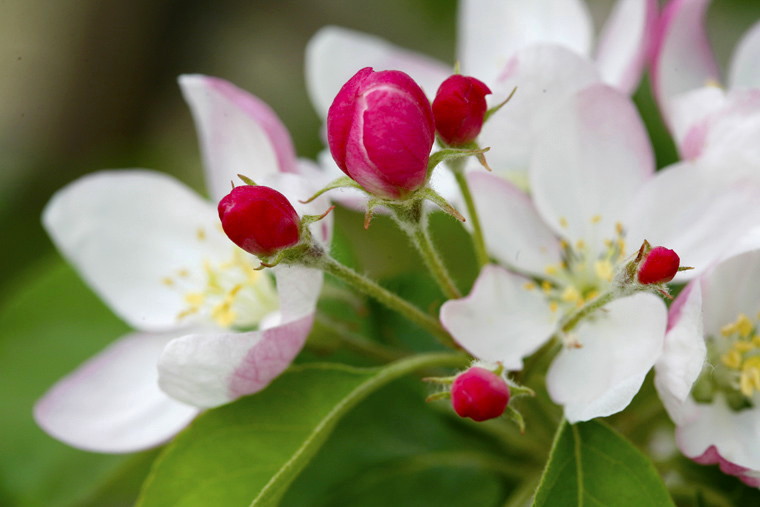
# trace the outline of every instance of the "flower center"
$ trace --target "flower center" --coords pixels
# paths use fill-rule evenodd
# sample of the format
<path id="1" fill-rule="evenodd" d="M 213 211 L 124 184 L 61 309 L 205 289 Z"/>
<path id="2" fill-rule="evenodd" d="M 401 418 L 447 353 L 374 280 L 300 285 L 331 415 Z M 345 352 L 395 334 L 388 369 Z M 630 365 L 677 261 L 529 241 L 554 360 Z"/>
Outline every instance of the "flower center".
<path id="1" fill-rule="evenodd" d="M 182 295 L 184 309 L 176 316 L 179 321 L 191 319 L 210 320 L 223 328 L 249 329 L 257 327 L 265 317 L 277 310 L 279 303 L 273 280 L 268 274 L 253 269 L 249 256 L 237 247 L 231 247 L 228 260 L 215 263 L 207 259 L 197 269 L 183 268 L 162 280 L 163 284 L 176 290 Z M 205 233 L 199 228 L 198 237 L 199 241 L 205 241 Z"/>
<path id="2" fill-rule="evenodd" d="M 751 406 L 756 392 L 760 392 L 760 337 L 758 333 L 759 313 L 754 321 L 742 312 L 734 321 L 723 326 L 719 336 L 709 336 L 707 342 L 709 366 L 704 369 L 693 390 L 694 397 L 697 401 L 710 402 L 715 393 L 719 391 L 724 393 L 731 407 L 738 410 Z"/>

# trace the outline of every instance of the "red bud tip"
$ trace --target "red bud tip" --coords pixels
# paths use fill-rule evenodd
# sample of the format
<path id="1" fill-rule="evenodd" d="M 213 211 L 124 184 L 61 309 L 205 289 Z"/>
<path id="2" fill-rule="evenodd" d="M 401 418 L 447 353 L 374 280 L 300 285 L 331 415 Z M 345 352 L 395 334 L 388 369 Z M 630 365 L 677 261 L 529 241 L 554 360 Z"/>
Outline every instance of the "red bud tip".
<path id="1" fill-rule="evenodd" d="M 299 231 L 300 221 L 297 213 L 287 198 L 277 191 L 269 187 L 244 185 L 236 187 L 218 203 L 218 211 L 224 232 L 234 243 L 247 252 L 259 256 L 267 257 L 282 249 L 295 245 L 299 240 Z"/>
<path id="2" fill-rule="evenodd" d="M 433 116 L 430 104 L 422 89 L 405 73 L 393 70 L 376 72 L 368 67 L 359 71 L 341 88 L 328 111 L 327 124 L 327 134 L 330 151 L 339 168 L 371 194 L 388 199 L 401 199 L 424 185 L 427 177 L 427 165 L 435 134 Z"/>
<path id="3" fill-rule="evenodd" d="M 452 405 L 456 413 L 462 417 L 467 417 L 479 422 L 499 417 L 504 413 L 510 398 L 510 390 L 505 380 L 495 373 L 480 367 L 473 367 L 458 375 L 451 385 L 451 395 Z"/>
<path id="4" fill-rule="evenodd" d="M 459 146 L 475 141 L 481 130 L 487 109 L 485 96 L 491 94 L 491 90 L 482 82 L 472 77 L 457 75 L 453 75 L 445 80 L 439 88 L 432 105 L 436 129 L 442 140 L 450 146 Z"/>
<path id="5" fill-rule="evenodd" d="M 672 280 L 678 271 L 680 258 L 674 251 L 661 246 L 658 246 L 651 249 L 639 265 L 637 276 L 639 283 L 647 285 L 654 284 L 666 283 Z"/>

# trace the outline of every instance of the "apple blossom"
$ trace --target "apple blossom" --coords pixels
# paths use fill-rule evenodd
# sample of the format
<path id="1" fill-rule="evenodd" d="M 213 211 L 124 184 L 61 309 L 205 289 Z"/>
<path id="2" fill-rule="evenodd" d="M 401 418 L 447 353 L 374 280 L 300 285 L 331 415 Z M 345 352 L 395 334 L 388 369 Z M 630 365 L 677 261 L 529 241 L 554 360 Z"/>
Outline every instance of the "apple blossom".
<path id="1" fill-rule="evenodd" d="M 371 194 L 388 199 L 403 199 L 427 182 L 427 170 L 429 154 L 433 144 L 435 131 L 431 107 L 423 91 L 407 74 L 399 71 L 384 71 L 376 72 L 367 67 L 358 71 L 339 91 L 330 107 L 327 118 L 327 134 L 330 151 L 339 168 Z"/>
<path id="2" fill-rule="evenodd" d="M 750 486 L 760 487 L 760 340 L 758 334 L 760 315 L 760 290 L 756 282 L 760 276 L 760 251 L 754 250 L 727 259 L 688 285 L 672 305 L 663 354 L 655 366 L 655 384 L 667 410 L 676 425 L 676 443 L 685 455 L 702 464 L 719 464 L 722 471 L 738 477 Z"/>
<path id="3" fill-rule="evenodd" d="M 492 147 L 488 155 L 489 164 L 495 172 L 522 186 L 527 184 L 526 171 L 541 120 L 561 101 L 588 85 L 604 81 L 630 94 L 638 84 L 654 31 L 657 3 L 653 0 L 618 0 L 603 29 L 596 50 L 592 51 L 592 28 L 591 17 L 584 2 L 577 0 L 546 0 L 526 2 L 505 2 L 501 0 L 466 0 L 459 4 L 457 57 L 463 72 L 484 82 L 493 92 L 491 104 L 499 104 L 517 87 L 517 92 L 506 109 L 490 118 L 479 136 L 480 145 Z M 324 118 L 336 92 L 357 69 L 370 65 L 377 69 L 398 69 L 410 74 L 430 95 L 451 73 L 451 66 L 426 56 L 399 48 L 379 38 L 337 27 L 326 27 L 317 32 L 307 47 L 306 68 L 307 86 L 317 112 Z M 435 187 L 446 197 L 454 195 L 453 183 L 445 172 L 437 171 L 433 176 Z M 331 171 L 329 161 L 321 156 L 320 160 Z"/>
<path id="4" fill-rule="evenodd" d="M 474 366 L 456 376 L 451 386 L 451 402 L 456 413 L 461 417 L 467 417 L 480 422 L 501 416 L 506 408 L 510 398 L 510 390 L 505 380 L 498 374 L 482 367 Z"/>
<path id="5" fill-rule="evenodd" d="M 105 302 L 137 331 L 122 338 L 55 385 L 35 406 L 35 420 L 51 435 L 75 447 L 102 452 L 129 452 L 161 444 L 187 424 L 203 408 L 216 406 L 261 389 L 286 368 L 300 350 L 311 327 L 323 275 L 317 270 L 285 265 L 274 268 L 274 279 L 267 273 L 253 270 L 255 259 L 232 244 L 221 231 L 215 206 L 167 175 L 143 170 L 95 172 L 58 191 L 44 210 L 43 223 L 57 247 Z M 182 76 L 179 83 L 196 119 L 211 196 L 221 198 L 234 174 L 241 171 L 280 190 L 295 203 L 315 191 L 297 172 L 310 170 L 296 160 L 287 132 L 267 105 L 223 80 L 197 75 Z M 311 225 L 315 238 L 326 243 L 330 233 L 330 221 Z M 298 206 L 300 212 L 324 210 L 325 202 Z"/>
<path id="6" fill-rule="evenodd" d="M 502 363 L 509 370 L 522 369 L 522 361 L 555 335 L 564 345 L 547 372 L 547 390 L 554 401 L 564 406 L 565 416 L 571 423 L 616 413 L 627 406 L 662 351 L 667 311 L 661 299 L 633 285 L 626 268 L 645 240 L 674 249 L 694 270 L 679 277 L 694 276 L 725 251 L 730 244 L 760 220 L 752 202 L 758 197 L 755 187 L 733 187 L 729 191 L 717 190 L 702 170 L 682 164 L 654 173 L 653 157 L 644 128 L 630 100 L 610 87 L 596 84 L 573 95 L 542 125 L 541 147 L 532 157 L 529 174 L 532 196 L 496 176 L 481 172 L 468 175 L 491 255 L 505 267 L 485 266 L 468 297 L 444 303 L 440 320 L 461 345 L 479 360 Z"/>
<path id="7" fill-rule="evenodd" d="M 487 108 L 485 96 L 491 93 L 490 89 L 481 81 L 472 77 L 455 74 L 449 77 L 439 87 L 432 105 L 437 134 L 447 145 L 458 146 L 473 142 L 477 137 L 482 128 Z"/>

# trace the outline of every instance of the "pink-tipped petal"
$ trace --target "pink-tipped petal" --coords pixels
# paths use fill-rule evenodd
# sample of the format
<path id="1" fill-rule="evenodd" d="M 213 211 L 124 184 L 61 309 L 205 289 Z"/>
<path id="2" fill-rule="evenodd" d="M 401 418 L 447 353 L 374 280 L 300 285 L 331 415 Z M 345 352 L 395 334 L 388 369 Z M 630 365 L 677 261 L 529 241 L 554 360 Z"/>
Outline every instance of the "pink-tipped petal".
<path id="1" fill-rule="evenodd" d="M 477 358 L 487 361 L 500 362 L 509 370 L 518 370 L 522 368 L 522 359 L 537 350 L 551 335 L 558 316 L 551 312 L 543 294 L 540 290 L 527 288 L 528 279 L 513 274 L 497 266 L 487 265 L 482 270 L 470 294 L 465 298 L 447 301 L 441 308 L 440 317 L 444 326 L 461 346 Z"/>
<path id="2" fill-rule="evenodd" d="M 476 77 L 490 86 L 510 59 L 521 49 L 537 44 L 550 44 L 564 47 L 582 56 L 588 56 L 590 52 L 592 33 L 591 17 L 584 2 L 577 0 L 537 0 L 512 2 L 500 0 L 465 0 L 460 3 L 458 34 L 458 58 L 461 62 L 463 73 Z"/>
<path id="3" fill-rule="evenodd" d="M 704 19 L 710 0 L 673 0 L 664 10 L 660 19 L 653 54 L 652 81 L 655 94 L 669 124 L 671 120 L 670 102 L 676 95 L 702 87 L 711 82 L 720 82 L 720 74 L 705 30 Z"/>
<path id="4" fill-rule="evenodd" d="M 224 332 L 213 333 L 209 332 L 190 334 L 169 342 L 159 360 L 159 383 L 162 389 L 173 397 L 198 407 L 214 407 L 231 401 L 239 397 L 260 391 L 287 368 L 302 348 L 311 329 L 314 313 L 322 282 L 322 273 L 317 270 L 301 267 L 280 265 L 275 268 L 280 306 L 280 323 L 267 329 L 242 333 Z"/>
<path id="5" fill-rule="evenodd" d="M 695 281 L 685 288 L 671 306 L 669 314 L 668 330 L 666 335 L 662 354 L 655 366 L 655 386 L 672 420 L 678 425 L 686 416 L 688 405 L 684 406 L 693 385 L 702 370 L 706 355 L 706 350 L 702 312 L 702 294 L 699 280 Z"/>
<path id="6" fill-rule="evenodd" d="M 139 451 L 164 443 L 191 421 L 198 412 L 197 408 L 186 405 L 169 397 L 158 388 L 156 367 L 159 355 L 167 343 L 179 334 L 175 332 L 167 334 L 145 334 L 137 333 L 125 336 L 85 363 L 50 389 L 36 405 L 34 411 L 35 420 L 47 433 L 72 446 L 89 451 L 112 453 L 123 453 Z"/>
<path id="7" fill-rule="evenodd" d="M 633 104 L 627 96 L 606 85 L 597 84 L 589 87 L 569 98 L 544 124 L 537 142 L 540 149 L 535 150 L 530 168 L 531 187 L 538 210 L 555 231 L 572 240 L 584 239 L 589 245 L 602 245 L 602 240 L 614 237 L 616 224 L 622 221 L 632 198 L 654 172 L 653 155 L 645 129 Z"/>
<path id="8" fill-rule="evenodd" d="M 336 95 L 346 81 L 360 69 L 366 67 L 373 67 L 376 71 L 389 70 L 400 70 L 410 75 L 423 89 L 431 100 L 440 84 L 451 72 L 450 67 L 430 57 L 400 48 L 378 37 L 335 26 L 329 26 L 321 29 L 311 38 L 306 50 L 306 78 L 308 91 L 317 113 L 323 118 L 327 118 L 327 112 Z"/>
<path id="9" fill-rule="evenodd" d="M 727 100 L 725 90 L 716 86 L 707 86 L 683 93 L 673 98 L 670 104 L 670 126 L 674 140 L 679 150 L 682 160 L 693 160 L 702 156 L 706 150 L 708 138 L 713 121 L 712 116 L 724 108 Z"/>
<path id="10" fill-rule="evenodd" d="M 489 252 L 496 258 L 507 265 L 544 277 L 546 266 L 559 264 L 561 260 L 559 241 L 553 233 L 546 225 L 538 213 L 529 197 L 513 185 L 499 177 L 485 172 L 479 171 L 468 174 L 467 178 L 474 196 L 476 196 L 475 202 Z"/>
<path id="11" fill-rule="evenodd" d="M 499 77 L 491 87 L 494 93 L 488 100 L 492 107 L 501 102 L 516 88 L 515 93 L 509 103 L 492 116 L 484 125 L 479 138 L 479 145 L 492 147 L 486 156 L 495 173 L 505 177 L 523 187 L 527 185 L 526 172 L 531 154 L 540 147 L 535 139 L 540 133 L 547 118 L 570 96 L 591 84 L 600 81 L 597 71 L 592 61 L 562 47 L 551 45 L 534 45 L 516 53 L 501 70 Z"/>
<path id="12" fill-rule="evenodd" d="M 256 181 L 266 174 L 280 172 L 296 172 L 297 168 L 294 148 L 288 132 L 271 108 L 259 99 L 222 79 L 199 75 L 182 75 L 179 80 L 182 92 L 193 114 L 204 160 L 208 189 L 213 199 L 218 200 L 229 192 L 230 181 L 240 183 L 237 173 L 245 175 Z"/>
<path id="13" fill-rule="evenodd" d="M 596 59 L 603 80 L 623 93 L 630 94 L 636 90 L 653 44 L 656 26 L 658 9 L 657 0 L 618 0 L 603 28 L 597 48 Z"/>
<path id="14" fill-rule="evenodd" d="M 580 348 L 564 348 L 555 359 L 548 370 L 546 384 L 550 395 L 554 401 L 564 406 L 565 416 L 569 422 L 573 423 L 614 414 L 624 409 L 637 393 L 647 374 L 661 353 L 666 326 L 667 312 L 664 303 L 652 294 L 638 294 L 630 297 L 614 301 L 605 307 L 604 313 L 598 315 L 596 319 L 585 321 L 573 333 L 581 344 Z"/>
<path id="15" fill-rule="evenodd" d="M 760 88 L 760 22 L 756 22 L 746 34 L 742 38 L 735 50 L 729 67 L 728 78 L 728 85 L 730 89 L 743 88 Z"/>
<path id="16" fill-rule="evenodd" d="M 677 428 L 676 439 L 678 446 L 685 455 L 703 464 L 719 463 L 724 473 L 735 475 L 749 479 L 756 478 L 760 469 L 760 448 L 757 444 L 760 440 L 760 408 L 755 406 L 737 412 L 730 408 L 722 396 L 717 395 L 711 404 L 697 404 L 698 414 Z"/>
<path id="17" fill-rule="evenodd" d="M 232 245 L 219 228 L 218 216 L 212 204 L 202 199 L 179 182 L 164 174 L 140 170 L 105 171 L 86 176 L 70 184 L 55 194 L 42 213 L 44 226 L 61 252 L 76 268 L 85 280 L 119 316 L 139 330 L 167 330 L 189 321 L 178 321 L 178 315 L 187 308 L 183 292 L 166 281 L 181 272 L 186 273 L 183 279 L 189 283 L 204 275 L 204 262 L 226 262 L 232 253 Z"/>

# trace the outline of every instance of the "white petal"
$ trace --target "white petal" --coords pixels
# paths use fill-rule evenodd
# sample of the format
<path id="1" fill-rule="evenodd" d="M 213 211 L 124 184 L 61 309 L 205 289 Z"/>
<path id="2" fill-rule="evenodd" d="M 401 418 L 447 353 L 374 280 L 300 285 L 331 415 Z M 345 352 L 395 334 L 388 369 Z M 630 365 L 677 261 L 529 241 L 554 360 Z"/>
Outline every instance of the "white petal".
<path id="1" fill-rule="evenodd" d="M 595 319 L 583 322 L 574 333 L 581 344 L 581 348 L 564 348 L 554 360 L 547 373 L 547 388 L 553 400 L 564 406 L 566 419 L 572 423 L 610 415 L 623 410 L 635 396 L 649 371 L 661 353 L 667 318 L 665 306 L 659 298 L 650 294 L 638 294 L 610 303 Z"/>
<path id="2" fill-rule="evenodd" d="M 487 155 L 489 164 L 497 174 L 502 175 L 524 187 L 527 182 L 525 175 L 532 152 L 540 148 L 535 139 L 546 120 L 566 98 L 589 85 L 599 81 L 598 73 L 591 60 L 562 47 L 542 45 L 529 47 L 514 54 L 492 87 L 494 94 L 488 98 L 491 107 L 503 101 L 516 86 L 516 91 L 510 102 L 490 118 L 484 126 L 479 138 L 479 145 L 492 148 Z"/>
<path id="3" fill-rule="evenodd" d="M 760 286 L 757 282 L 760 278 L 760 251 L 755 250 L 731 258 L 721 263 L 705 277 L 703 285 L 705 316 L 705 332 L 709 335 L 720 336 L 720 328 L 735 321 L 741 312 L 753 319 L 760 308 Z"/>
<path id="4" fill-rule="evenodd" d="M 683 93 L 672 98 L 669 109 L 670 113 L 670 127 L 682 158 L 688 160 L 698 158 L 705 150 L 705 146 L 710 125 L 709 119 L 710 115 L 724 107 L 726 102 L 726 95 L 723 89 L 716 86 L 707 86 Z"/>
<path id="5" fill-rule="evenodd" d="M 529 280 L 511 273 L 495 265 L 487 265 L 482 270 L 470 294 L 465 298 L 447 301 L 441 308 L 440 317 L 443 324 L 459 344 L 474 356 L 482 360 L 502 362 L 509 371 L 522 369 L 522 359 L 537 350 L 551 335 L 557 320 L 556 314 L 551 312 L 541 290 L 527 290 L 526 284 Z"/>
<path id="6" fill-rule="evenodd" d="M 132 170 L 128 171 L 104 171 L 81 178 L 56 193 L 44 210 L 43 223 L 59 250 L 73 264 L 88 283 L 117 314 L 139 330 L 165 330 L 177 326 L 177 316 L 186 306 L 181 292 L 163 282 L 181 270 L 201 270 L 205 260 L 220 261 L 229 256 L 231 249 L 229 241 L 219 229 L 217 213 L 213 206 L 172 178 L 157 172 Z"/>
<path id="7" fill-rule="evenodd" d="M 655 366 L 655 386 L 672 420 L 678 425 L 685 417 L 684 410 L 684 403 L 689 396 L 692 387 L 702 370 L 706 355 L 702 314 L 702 294 L 700 282 L 694 281 L 684 289 L 671 306 L 669 314 L 669 323 L 662 354 Z"/>
<path id="8" fill-rule="evenodd" d="M 603 80 L 623 93 L 630 94 L 634 92 L 639 83 L 654 34 L 658 8 L 656 0 L 618 0 L 602 31 L 597 49 L 596 58 Z"/>
<path id="9" fill-rule="evenodd" d="M 670 3 L 663 12 L 659 24 L 660 33 L 655 46 L 651 76 L 655 94 L 668 122 L 671 115 L 670 102 L 673 97 L 684 92 L 702 87 L 712 82 L 720 82 L 720 75 L 705 30 L 704 22 L 705 12 L 711 0 L 678 0 Z"/>
<path id="10" fill-rule="evenodd" d="M 164 391 L 175 398 L 197 407 L 212 407 L 224 404 L 241 396 L 257 392 L 266 387 L 270 382 L 287 368 L 301 349 L 311 328 L 313 314 L 266 330 L 240 333 L 191 334 L 169 342 L 159 360 L 159 384 Z"/>
<path id="11" fill-rule="evenodd" d="M 238 174 L 246 175 L 256 181 L 265 175 L 282 171 L 296 172 L 296 157 L 290 136 L 275 114 L 264 102 L 224 80 L 200 75 L 182 75 L 179 80 L 182 92 L 193 114 L 205 164 L 208 188 L 213 200 L 217 201 L 230 192 L 230 181 L 239 182 Z"/>
<path id="12" fill-rule="evenodd" d="M 645 238 L 653 245 L 662 245 L 677 251 L 682 265 L 696 268 L 680 273 L 676 279 L 681 280 L 693 278 L 715 263 L 733 247 L 738 240 L 760 222 L 760 209 L 757 205 L 760 196 L 756 185 L 746 181 L 732 182 L 728 171 L 720 174 L 695 164 L 683 163 L 660 171 L 644 186 L 632 205 L 625 223 L 628 228 L 627 242 L 633 247 L 639 245 Z"/>
<path id="13" fill-rule="evenodd" d="M 410 75 L 423 89 L 429 98 L 433 98 L 441 82 L 454 72 L 451 67 L 430 57 L 400 48 L 378 37 L 334 26 L 329 26 L 321 29 L 311 38 L 306 50 L 306 78 L 309 94 L 318 114 L 323 118 L 327 118 L 327 111 L 341 87 L 361 68 L 372 67 L 377 71 L 384 70 L 400 70 Z"/>
<path id="14" fill-rule="evenodd" d="M 264 330 L 239 333 L 194 333 L 170 342 L 161 356 L 159 364 L 159 382 L 162 389 L 173 397 L 199 407 L 211 407 L 226 403 L 241 396 L 257 392 L 262 389 L 287 368 L 303 346 L 312 326 L 317 301 L 322 283 L 322 273 L 318 270 L 296 266 L 279 265 L 275 269 L 280 306 L 280 324 Z"/>
<path id="15" fill-rule="evenodd" d="M 760 88 L 760 22 L 756 22 L 746 34 L 742 38 L 734 52 L 729 69 L 728 85 L 730 89 L 739 88 Z"/>
<path id="16" fill-rule="evenodd" d="M 544 124 L 537 142 L 541 148 L 534 151 L 530 168 L 531 186 L 537 208 L 550 226 L 572 240 L 583 239 L 590 245 L 602 244 L 602 240 L 614 237 L 615 223 L 623 221 L 630 201 L 644 182 L 649 179 L 654 170 L 653 156 L 646 132 L 633 104 L 625 95 L 605 85 L 592 85 L 568 99 Z"/>
<path id="17" fill-rule="evenodd" d="M 177 336 L 177 332 L 168 334 L 133 334 L 123 337 L 56 384 L 35 406 L 34 415 L 37 422 L 47 433 L 72 446 L 91 451 L 113 453 L 133 452 L 162 444 L 184 427 L 194 418 L 198 410 L 168 397 L 158 387 L 156 367 L 159 355 L 167 342 Z"/>
<path id="18" fill-rule="evenodd" d="M 490 253 L 508 266 L 513 266 L 534 274 L 545 276 L 545 268 L 549 265 L 556 265 L 561 261 L 559 241 L 538 214 L 529 197 L 511 184 L 501 178 L 485 172 L 472 172 L 467 177 L 475 201 L 483 232 Z"/>
<path id="19" fill-rule="evenodd" d="M 464 74 L 471 75 L 491 85 L 514 54 L 521 49 L 536 44 L 556 44 L 584 56 L 589 55 L 592 35 L 591 18 L 584 2 L 577 0 L 539 0 L 523 1 L 483 0 L 465 0 L 460 3 L 458 34 L 458 55 Z"/>
<path id="20" fill-rule="evenodd" d="M 730 463 L 721 463 L 721 469 L 736 476 L 738 471 L 730 469 L 730 464 L 760 472 L 760 408 L 756 407 L 738 411 L 732 410 L 726 403 L 722 396 L 717 396 L 711 404 L 698 404 L 698 416 L 677 428 L 676 440 L 681 451 L 690 458 L 696 458 L 703 455 L 711 446 L 715 447 L 722 458 Z"/>

